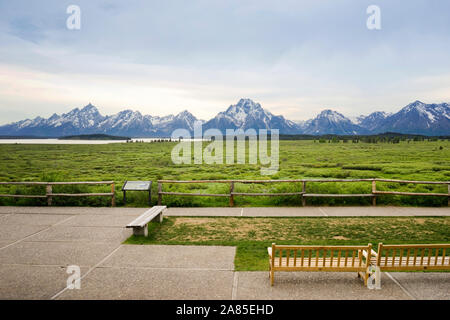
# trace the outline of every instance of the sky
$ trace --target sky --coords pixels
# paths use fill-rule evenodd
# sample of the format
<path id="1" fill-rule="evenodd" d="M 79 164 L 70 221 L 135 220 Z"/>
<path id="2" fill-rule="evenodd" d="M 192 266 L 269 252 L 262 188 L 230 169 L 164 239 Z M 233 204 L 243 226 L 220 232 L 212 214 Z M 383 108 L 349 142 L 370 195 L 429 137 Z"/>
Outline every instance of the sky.
<path id="1" fill-rule="evenodd" d="M 126 109 L 137 110 L 144 114 L 163 116 L 187 109 L 200 119 L 209 119 L 241 98 L 251 98 L 273 113 L 294 120 L 305 120 L 313 117 L 324 109 L 333 109 L 351 118 L 376 111 L 396 112 L 409 103 L 418 100 L 428 103 L 450 102 L 450 1 L 424 0 L 351 0 L 272 1 L 260 0 L 167 0 L 163 1 L 49 0 L 32 1 L 16 0 L 0 0 L 0 124 L 41 116 L 46 117 L 92 103 L 104 116 Z M 78 5 L 81 11 L 80 30 L 68 30 L 66 23 L 70 15 L 66 11 L 69 5 Z M 366 11 L 369 5 L 377 5 L 380 9 L 381 30 L 368 30 L 366 23 L 370 15 Z"/>

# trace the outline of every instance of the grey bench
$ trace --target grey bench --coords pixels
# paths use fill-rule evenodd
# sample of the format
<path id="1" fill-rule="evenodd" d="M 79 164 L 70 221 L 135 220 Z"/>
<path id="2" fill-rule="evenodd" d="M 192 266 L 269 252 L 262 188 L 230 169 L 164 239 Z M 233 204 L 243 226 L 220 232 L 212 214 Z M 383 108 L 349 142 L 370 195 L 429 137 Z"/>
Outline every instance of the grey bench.
<path id="1" fill-rule="evenodd" d="M 163 213 L 167 206 L 154 206 L 148 210 L 126 226 L 126 228 L 133 228 L 133 234 L 137 236 L 143 236 L 148 237 L 148 223 L 157 217 L 159 217 L 160 224 L 163 220 Z"/>

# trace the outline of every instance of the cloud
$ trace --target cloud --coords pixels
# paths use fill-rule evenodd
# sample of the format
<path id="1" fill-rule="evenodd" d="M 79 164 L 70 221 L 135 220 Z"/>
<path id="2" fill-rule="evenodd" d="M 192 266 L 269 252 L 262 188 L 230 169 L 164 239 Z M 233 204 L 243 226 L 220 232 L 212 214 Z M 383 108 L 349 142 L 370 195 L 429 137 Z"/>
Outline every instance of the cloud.
<path id="1" fill-rule="evenodd" d="M 209 118 L 244 96 L 253 98 L 274 113 L 293 119 L 308 119 L 324 108 L 332 108 L 349 116 L 369 113 L 378 109 L 394 112 L 415 99 L 449 100 L 450 74 L 450 36 L 449 3 L 414 0 L 407 3 L 381 0 L 377 1 L 382 13 L 382 31 L 369 31 L 366 27 L 366 8 L 372 1 L 220 1 L 195 0 L 191 1 L 76 1 L 82 10 L 81 30 L 71 31 L 65 28 L 66 8 L 73 2 L 56 0 L 28 1 L 0 1 L 0 82 L 0 121 L 4 123 L 38 115 L 46 115 L 90 102 L 99 106 L 103 113 L 112 113 L 129 106 L 148 114 L 162 115 L 188 109 L 200 118 Z"/>

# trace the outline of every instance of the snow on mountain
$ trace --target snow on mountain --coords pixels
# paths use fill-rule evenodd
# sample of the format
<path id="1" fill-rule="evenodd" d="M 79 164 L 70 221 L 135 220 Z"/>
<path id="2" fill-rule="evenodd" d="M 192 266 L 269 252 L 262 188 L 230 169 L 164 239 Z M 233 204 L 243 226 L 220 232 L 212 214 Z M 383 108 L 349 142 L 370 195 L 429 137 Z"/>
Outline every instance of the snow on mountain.
<path id="1" fill-rule="evenodd" d="M 238 103 L 229 107 L 225 112 L 221 112 L 212 119 L 208 121 L 204 124 L 204 130 L 211 128 L 216 128 L 220 130 L 224 133 L 226 129 L 244 129 L 242 130 L 253 129 L 257 130 L 262 129 L 278 129 L 280 133 L 287 134 L 291 134 L 298 133 L 300 129 L 298 125 L 292 121 L 286 119 L 282 116 L 277 116 L 262 108 L 260 104 L 250 99 L 240 99 Z"/>
<path id="2" fill-rule="evenodd" d="M 426 104 L 420 101 L 415 101 L 394 114 L 388 116 L 371 130 L 375 133 L 389 132 L 397 132 L 414 134 L 435 135 L 450 135 L 450 106 L 448 103 L 434 104 Z"/>
<path id="3" fill-rule="evenodd" d="M 326 109 L 321 112 L 316 118 L 306 121 L 303 126 L 302 130 L 304 134 L 320 135 L 325 134 L 352 135 L 361 134 L 365 134 L 369 132 L 360 126 L 354 123 L 349 119 L 337 112 L 332 110 Z"/>
<path id="4" fill-rule="evenodd" d="M 120 112 L 114 115 L 105 117 L 106 118 L 97 125 L 97 131 L 100 133 L 119 135 L 135 136 L 150 135 L 156 131 L 154 127 L 149 120 L 148 117 L 143 116 L 139 111 L 133 111 L 128 109 Z"/>
<path id="5" fill-rule="evenodd" d="M 377 111 L 378 112 L 374 112 L 367 116 L 362 115 L 356 118 L 356 124 L 357 124 L 362 127 L 371 131 L 378 127 L 390 114 L 389 113 Z"/>
<path id="6" fill-rule="evenodd" d="M 194 129 L 194 123 L 199 120 L 188 111 L 185 110 L 176 115 L 171 115 L 164 117 L 160 118 L 155 116 L 152 123 L 158 128 L 158 132 L 166 136 L 171 136 L 173 131 L 180 128 L 185 129 L 192 133 Z"/>

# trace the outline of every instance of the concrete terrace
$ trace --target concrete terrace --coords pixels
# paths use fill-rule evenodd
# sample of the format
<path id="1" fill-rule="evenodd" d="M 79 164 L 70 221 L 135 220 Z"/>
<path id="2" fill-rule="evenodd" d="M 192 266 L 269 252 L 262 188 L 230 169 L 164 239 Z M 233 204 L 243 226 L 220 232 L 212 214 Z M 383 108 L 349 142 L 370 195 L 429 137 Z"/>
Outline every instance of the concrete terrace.
<path id="1" fill-rule="evenodd" d="M 121 244 L 132 233 L 124 226 L 144 212 L 147 208 L 14 207 L 0 207 L 0 299 L 450 299 L 450 277 L 448 273 L 382 273 L 382 290 L 367 290 L 354 273 L 275 273 L 275 287 L 270 287 L 268 272 L 234 272 L 235 247 L 196 246 L 126 245 Z M 296 208 L 171 208 L 166 211 L 166 215 L 181 216 L 364 216 L 450 216 L 450 208 L 347 207 L 307 207 Z M 81 290 L 65 290 L 68 275 L 65 268 L 70 265 L 81 266 Z"/>

